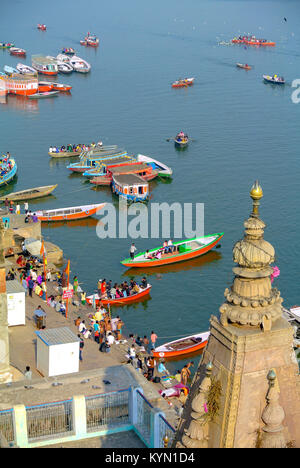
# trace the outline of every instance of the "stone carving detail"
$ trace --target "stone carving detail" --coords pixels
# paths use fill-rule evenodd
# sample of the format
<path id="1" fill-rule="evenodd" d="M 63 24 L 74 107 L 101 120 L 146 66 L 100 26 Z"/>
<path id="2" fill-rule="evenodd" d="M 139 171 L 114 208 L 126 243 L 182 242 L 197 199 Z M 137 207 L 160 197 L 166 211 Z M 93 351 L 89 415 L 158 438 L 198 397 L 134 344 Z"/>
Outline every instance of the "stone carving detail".
<path id="1" fill-rule="evenodd" d="M 208 426 L 207 409 L 206 404 L 207 398 L 206 396 L 208 392 L 211 385 L 211 378 L 212 364 L 208 363 L 206 367 L 206 374 L 199 388 L 199 392 L 194 398 L 191 405 L 192 410 L 191 416 L 192 420 L 188 428 L 184 430 L 184 434 L 182 438 L 182 444 L 187 448 L 208 448 Z"/>
<path id="2" fill-rule="evenodd" d="M 226 288 L 224 294 L 226 301 L 220 306 L 220 321 L 223 326 L 227 326 L 229 323 L 252 327 L 260 327 L 265 331 L 271 330 L 272 325 L 282 314 L 282 309 L 281 305 L 283 301 L 277 288 L 272 288 L 270 277 L 273 271 L 270 265 L 274 262 L 275 256 L 275 252 L 273 246 L 263 238 L 266 225 L 259 217 L 259 201 L 263 195 L 262 189 L 256 181 L 249 193 L 253 201 L 253 210 L 248 220 L 244 222 L 245 232 L 244 238 L 236 243 L 233 249 L 233 261 L 239 265 L 233 269 L 235 276 L 233 284 L 230 288 Z"/>
<path id="3" fill-rule="evenodd" d="M 262 429 L 263 433 L 262 434 L 260 448 L 286 448 L 286 441 L 283 432 L 283 428 L 282 423 L 285 417 L 284 409 L 279 405 L 279 391 L 277 390 L 275 385 L 277 377 L 275 372 L 272 370 L 268 373 L 269 389 L 266 397 L 267 405 L 263 411 L 262 415 L 262 419 L 265 424 Z"/>

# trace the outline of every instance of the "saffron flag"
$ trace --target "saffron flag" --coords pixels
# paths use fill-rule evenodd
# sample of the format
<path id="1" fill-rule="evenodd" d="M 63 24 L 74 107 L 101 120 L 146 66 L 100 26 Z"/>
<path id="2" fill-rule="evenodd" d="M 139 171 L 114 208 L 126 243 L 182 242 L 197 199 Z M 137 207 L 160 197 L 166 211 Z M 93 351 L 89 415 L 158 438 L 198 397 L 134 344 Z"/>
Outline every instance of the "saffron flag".
<path id="1" fill-rule="evenodd" d="M 45 252 L 44 243 L 44 241 L 42 241 L 41 250 L 40 251 L 40 255 L 43 256 Z"/>
<path id="2" fill-rule="evenodd" d="M 70 273 L 70 261 L 69 259 L 66 267 L 64 271 L 67 276 L 69 277 Z"/>

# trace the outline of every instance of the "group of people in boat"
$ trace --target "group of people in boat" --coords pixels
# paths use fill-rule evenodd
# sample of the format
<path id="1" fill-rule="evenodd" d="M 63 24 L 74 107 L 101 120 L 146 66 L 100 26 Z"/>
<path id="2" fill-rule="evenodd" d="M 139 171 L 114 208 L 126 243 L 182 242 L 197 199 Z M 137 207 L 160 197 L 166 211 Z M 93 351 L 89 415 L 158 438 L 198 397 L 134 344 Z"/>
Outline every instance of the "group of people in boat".
<path id="1" fill-rule="evenodd" d="M 73 145 L 69 144 L 70 145 L 64 146 L 64 145 L 59 148 L 60 147 L 52 146 L 49 149 L 50 154 L 51 153 L 68 152 L 78 152 L 86 149 L 89 148 L 82 144 Z"/>
<path id="2" fill-rule="evenodd" d="M 10 154 L 8 151 L 6 155 L 2 155 L 0 159 L 0 176 L 2 179 L 4 175 L 11 171 L 12 167 L 12 163 L 10 158 Z"/>
<path id="3" fill-rule="evenodd" d="M 176 247 L 173 243 L 172 239 L 168 240 L 170 241 L 165 240 L 162 247 L 155 252 L 154 252 L 150 254 L 148 249 L 145 253 L 145 258 L 148 259 L 161 259 L 164 254 L 174 253 L 175 250 L 176 252 Z"/>
<path id="4" fill-rule="evenodd" d="M 188 135 L 186 134 L 182 131 L 177 134 L 175 139 L 177 140 L 175 141 L 186 141 L 188 139 Z"/>
<path id="5" fill-rule="evenodd" d="M 284 82 L 284 77 L 279 77 L 279 76 L 275 74 L 275 75 L 272 76 L 272 80 L 278 82 Z"/>
<path id="6" fill-rule="evenodd" d="M 49 149 L 49 153 L 70 152 L 77 152 L 86 151 L 99 147 L 103 146 L 103 143 L 100 139 L 97 144 L 93 141 L 90 145 L 80 144 L 75 145 L 70 144 L 66 146 L 64 145 L 60 147 L 52 146 Z"/>
<path id="7" fill-rule="evenodd" d="M 124 298 L 140 293 L 142 290 L 147 288 L 148 284 L 147 280 L 144 276 L 139 284 L 135 281 L 132 278 L 128 284 L 127 280 L 120 284 L 116 283 L 113 284 L 110 279 L 107 283 L 105 279 L 99 279 L 97 287 L 98 291 L 98 295 L 101 300 L 106 299 L 110 299 L 114 300 L 115 299 Z"/>
<path id="8" fill-rule="evenodd" d="M 265 39 L 258 39 L 254 36 L 243 36 L 239 35 L 238 37 L 234 37 L 233 41 L 241 41 L 246 43 L 250 42 L 261 43 L 265 43 L 268 41 Z"/>

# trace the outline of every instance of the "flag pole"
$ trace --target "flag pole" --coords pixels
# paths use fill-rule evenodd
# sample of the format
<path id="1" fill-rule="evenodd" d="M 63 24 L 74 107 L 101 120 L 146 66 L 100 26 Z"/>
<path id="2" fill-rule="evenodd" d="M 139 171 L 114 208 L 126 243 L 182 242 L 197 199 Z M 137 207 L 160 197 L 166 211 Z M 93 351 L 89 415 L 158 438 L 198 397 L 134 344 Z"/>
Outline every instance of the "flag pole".
<path id="1" fill-rule="evenodd" d="M 67 269 L 67 292 L 69 289 L 69 285 L 70 269 L 70 260 L 68 260 Z M 68 307 L 69 299 L 67 296 L 66 301 L 66 318 L 68 318 Z"/>

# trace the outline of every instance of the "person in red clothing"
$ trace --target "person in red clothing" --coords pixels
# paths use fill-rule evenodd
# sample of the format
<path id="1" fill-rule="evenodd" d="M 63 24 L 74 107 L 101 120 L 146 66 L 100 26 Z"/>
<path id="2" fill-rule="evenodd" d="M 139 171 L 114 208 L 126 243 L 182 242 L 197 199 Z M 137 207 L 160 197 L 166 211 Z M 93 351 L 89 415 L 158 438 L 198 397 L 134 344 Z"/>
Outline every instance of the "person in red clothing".
<path id="1" fill-rule="evenodd" d="M 106 281 L 104 278 L 103 281 L 101 283 L 101 298 L 105 298 L 107 296 L 106 289 Z"/>

